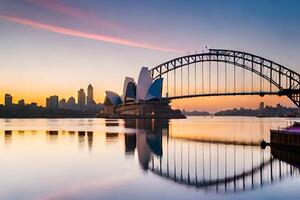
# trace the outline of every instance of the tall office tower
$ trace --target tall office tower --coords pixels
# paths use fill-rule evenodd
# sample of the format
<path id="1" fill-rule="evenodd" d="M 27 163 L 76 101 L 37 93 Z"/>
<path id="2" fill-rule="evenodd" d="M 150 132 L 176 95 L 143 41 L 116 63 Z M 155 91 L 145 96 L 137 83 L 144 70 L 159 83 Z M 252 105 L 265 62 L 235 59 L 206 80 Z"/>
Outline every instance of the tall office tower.
<path id="1" fill-rule="evenodd" d="M 75 99 L 74 97 L 70 97 L 67 101 L 66 105 L 67 103 L 66 107 L 67 105 L 67 109 L 74 110 L 76 110 L 76 106 Z"/>
<path id="2" fill-rule="evenodd" d="M 78 92 L 78 102 L 79 110 L 84 111 L 85 109 L 86 103 L 85 99 L 86 101 L 86 96 L 84 90 L 85 89 L 80 89 Z"/>
<path id="3" fill-rule="evenodd" d="M 49 108 L 50 106 L 50 98 L 46 98 L 46 108 Z"/>
<path id="4" fill-rule="evenodd" d="M 58 105 L 60 109 L 66 109 L 67 108 L 67 104 L 65 99 L 63 98 L 59 101 Z"/>
<path id="5" fill-rule="evenodd" d="M 264 108 L 265 108 L 264 102 L 260 102 L 258 110 L 260 116 L 262 116 L 264 112 Z"/>
<path id="6" fill-rule="evenodd" d="M 261 111 L 265 110 L 264 109 L 264 102 L 260 102 L 258 110 Z"/>
<path id="7" fill-rule="evenodd" d="M 54 110 L 58 109 L 59 105 L 58 107 L 58 96 L 55 95 L 53 96 L 48 97 L 50 98 L 46 98 L 46 108 L 49 109 Z"/>
<path id="8" fill-rule="evenodd" d="M 5 94 L 5 106 L 12 106 L 12 99 L 13 97 L 9 94 Z"/>
<path id="9" fill-rule="evenodd" d="M 87 94 L 87 105 L 89 108 L 92 104 L 93 106 L 94 101 L 93 96 L 93 88 L 91 84 L 88 85 Z"/>

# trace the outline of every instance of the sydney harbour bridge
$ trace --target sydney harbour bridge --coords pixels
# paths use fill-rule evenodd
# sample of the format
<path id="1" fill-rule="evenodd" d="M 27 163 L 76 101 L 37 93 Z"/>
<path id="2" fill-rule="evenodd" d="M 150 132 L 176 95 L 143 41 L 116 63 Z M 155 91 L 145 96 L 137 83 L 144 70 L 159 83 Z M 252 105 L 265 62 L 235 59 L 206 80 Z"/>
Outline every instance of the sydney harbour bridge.
<path id="1" fill-rule="evenodd" d="M 154 80 L 163 77 L 164 79 L 164 98 L 169 100 L 185 98 L 212 96 L 256 95 L 260 96 L 269 95 L 287 96 L 297 107 L 300 107 L 300 75 L 289 68 L 267 59 L 253 54 L 234 50 L 216 49 L 208 49 L 206 52 L 178 57 L 163 63 L 149 70 L 151 75 Z"/>
<path id="2" fill-rule="evenodd" d="M 103 117 L 120 118 L 184 118 L 180 110 L 172 110 L 169 104 L 172 100 L 188 98 L 218 96 L 255 95 L 263 96 L 266 95 L 287 96 L 299 109 L 300 105 L 300 75 L 296 72 L 284 66 L 272 61 L 253 54 L 239 51 L 220 49 L 209 49 L 204 52 L 184 56 L 172 59 L 157 66 L 150 69 L 142 66 L 137 83 L 130 77 L 125 78 L 122 95 L 110 91 L 106 91 L 105 106 Z"/>

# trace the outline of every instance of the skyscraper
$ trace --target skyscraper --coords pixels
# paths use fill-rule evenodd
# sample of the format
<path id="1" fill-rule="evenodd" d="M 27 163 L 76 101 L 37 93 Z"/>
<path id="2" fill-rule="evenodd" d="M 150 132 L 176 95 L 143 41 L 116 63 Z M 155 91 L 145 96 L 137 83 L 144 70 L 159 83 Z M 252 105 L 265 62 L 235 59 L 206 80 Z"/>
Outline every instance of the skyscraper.
<path id="1" fill-rule="evenodd" d="M 261 111 L 263 111 L 265 106 L 264 107 L 264 102 L 260 102 L 258 110 Z"/>
<path id="2" fill-rule="evenodd" d="M 76 106 L 75 99 L 74 97 L 70 97 L 67 101 L 67 109 L 76 110 Z"/>
<path id="3" fill-rule="evenodd" d="M 13 97 L 9 94 L 5 94 L 5 106 L 12 106 L 12 99 Z"/>
<path id="4" fill-rule="evenodd" d="M 65 99 L 63 98 L 59 101 L 58 105 L 60 109 L 66 109 L 67 108 L 67 104 Z"/>
<path id="5" fill-rule="evenodd" d="M 78 92 L 78 101 L 79 109 L 82 111 L 86 110 L 85 109 L 86 103 L 85 99 L 86 101 L 86 95 L 84 91 L 84 89 L 80 89 Z"/>
<path id="6" fill-rule="evenodd" d="M 258 110 L 260 116 L 262 116 L 264 112 L 265 107 L 264 102 L 260 102 Z"/>
<path id="7" fill-rule="evenodd" d="M 53 110 L 59 109 L 58 108 L 58 96 L 54 95 L 55 96 L 51 96 L 48 98 L 46 98 L 46 108 Z"/>
<path id="8" fill-rule="evenodd" d="M 87 94 L 87 106 L 90 107 L 94 104 L 93 93 L 93 88 L 91 84 L 88 85 Z"/>

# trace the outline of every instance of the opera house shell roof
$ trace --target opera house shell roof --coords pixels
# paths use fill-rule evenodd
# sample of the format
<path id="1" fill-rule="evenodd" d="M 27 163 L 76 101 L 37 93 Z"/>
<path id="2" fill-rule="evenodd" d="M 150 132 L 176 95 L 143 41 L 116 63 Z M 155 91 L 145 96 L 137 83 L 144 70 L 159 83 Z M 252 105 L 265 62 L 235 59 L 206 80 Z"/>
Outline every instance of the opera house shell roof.
<path id="1" fill-rule="evenodd" d="M 147 67 L 142 67 L 142 68 L 139 75 L 138 79 L 137 92 L 136 99 L 137 101 L 141 100 L 144 101 L 147 95 L 148 91 L 152 84 L 152 78 L 149 72 Z"/>
<path id="2" fill-rule="evenodd" d="M 121 104 L 122 102 L 120 96 L 114 92 L 110 91 L 106 91 L 106 97 L 110 102 L 111 104 L 115 106 Z"/>
<path id="3" fill-rule="evenodd" d="M 157 99 L 161 99 L 162 97 L 163 78 L 160 78 L 153 81 L 153 80 L 149 72 L 147 67 L 142 67 L 140 72 L 139 74 L 137 86 L 133 78 L 127 77 L 125 79 L 123 87 L 123 94 L 121 98 L 117 93 L 110 91 L 106 91 L 106 95 L 107 99 L 111 102 L 111 104 L 115 106 L 119 105 L 123 103 L 124 104 L 129 101 L 133 101 L 137 102 L 144 101 L 148 101 Z"/>
<path id="4" fill-rule="evenodd" d="M 156 99 L 161 99 L 162 95 L 162 90 L 163 78 L 158 78 L 160 79 L 157 79 L 153 82 L 148 90 L 147 94 L 145 98 L 146 101 Z"/>
<path id="5" fill-rule="evenodd" d="M 126 77 L 124 82 L 123 89 L 123 94 L 122 99 L 123 103 L 125 103 L 127 99 L 134 100 L 136 99 L 136 85 L 133 78 L 127 77 Z"/>

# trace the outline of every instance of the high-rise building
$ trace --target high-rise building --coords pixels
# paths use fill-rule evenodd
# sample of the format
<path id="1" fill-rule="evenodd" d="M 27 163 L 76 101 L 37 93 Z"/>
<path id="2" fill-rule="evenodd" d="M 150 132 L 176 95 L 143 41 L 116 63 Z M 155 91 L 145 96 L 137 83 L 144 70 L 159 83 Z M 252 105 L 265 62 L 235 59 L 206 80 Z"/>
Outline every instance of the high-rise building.
<path id="1" fill-rule="evenodd" d="M 63 98 L 59 101 L 59 105 L 58 103 L 60 109 L 66 109 L 67 108 L 67 104 L 65 99 Z"/>
<path id="2" fill-rule="evenodd" d="M 50 106 L 50 98 L 46 98 L 46 108 L 49 108 Z"/>
<path id="3" fill-rule="evenodd" d="M 93 88 L 91 84 L 88 85 L 87 94 L 87 106 L 89 107 L 94 104 L 93 93 Z"/>
<path id="4" fill-rule="evenodd" d="M 264 102 L 260 102 L 259 106 L 258 110 L 259 108 L 259 111 L 263 111 L 264 109 Z"/>
<path id="5" fill-rule="evenodd" d="M 70 97 L 67 101 L 67 103 L 66 104 L 68 105 L 66 105 L 67 109 L 74 110 L 76 110 L 76 105 L 75 98 L 74 97 Z"/>
<path id="6" fill-rule="evenodd" d="M 80 89 L 78 92 L 78 102 L 79 110 L 84 111 L 86 106 L 86 95 L 84 91 L 84 89 Z"/>
<path id="7" fill-rule="evenodd" d="M 18 101 L 18 106 L 25 106 L 25 102 L 24 99 L 22 99 Z"/>
<path id="8" fill-rule="evenodd" d="M 264 102 L 260 102 L 258 110 L 259 114 L 259 116 L 263 116 L 264 111 L 265 107 Z"/>
<path id="9" fill-rule="evenodd" d="M 46 99 L 46 108 L 53 110 L 59 109 L 58 108 L 58 96 L 54 95 L 55 96 L 50 96 L 50 97 Z"/>
<path id="10" fill-rule="evenodd" d="M 9 94 L 5 94 L 5 106 L 12 106 L 12 101 L 13 97 Z"/>

